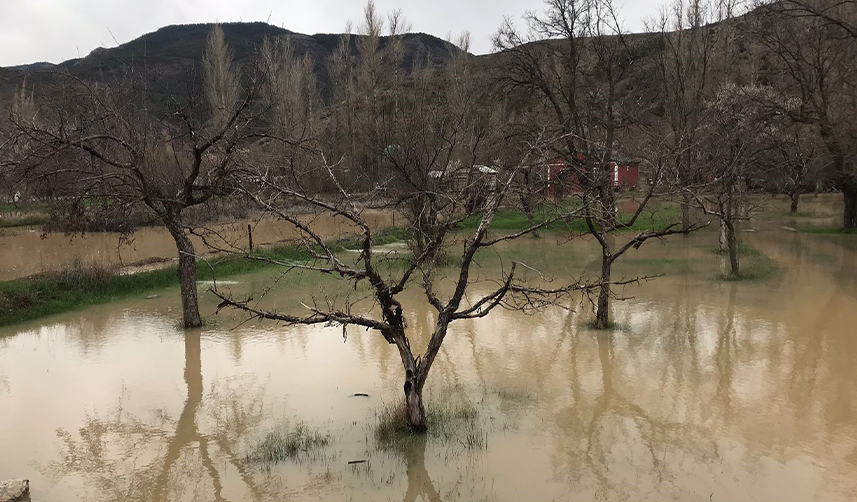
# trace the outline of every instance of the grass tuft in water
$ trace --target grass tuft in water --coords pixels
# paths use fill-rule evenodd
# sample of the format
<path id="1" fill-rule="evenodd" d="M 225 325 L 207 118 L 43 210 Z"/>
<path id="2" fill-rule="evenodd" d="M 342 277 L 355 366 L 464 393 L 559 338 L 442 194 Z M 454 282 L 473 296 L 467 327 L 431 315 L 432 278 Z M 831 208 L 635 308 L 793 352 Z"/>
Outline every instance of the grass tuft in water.
<path id="1" fill-rule="evenodd" d="M 605 328 L 597 328 L 595 324 L 596 320 L 593 318 L 583 323 L 584 327 L 591 330 L 600 331 L 630 331 L 630 325 L 626 324 L 627 323 L 616 322 L 609 320 Z"/>
<path id="2" fill-rule="evenodd" d="M 305 423 L 297 423 L 292 431 L 285 427 L 278 428 L 268 433 L 246 458 L 249 462 L 268 466 L 289 460 L 295 460 L 307 456 L 312 456 L 330 443 L 330 436 L 311 429 Z"/>
<path id="3" fill-rule="evenodd" d="M 468 449 L 484 449 L 487 445 L 487 434 L 483 431 L 476 408 L 469 401 L 455 402 L 449 399 L 427 400 L 426 414 L 428 430 L 424 433 L 413 430 L 407 420 L 407 413 L 404 400 L 382 406 L 377 412 L 374 433 L 377 444 L 382 448 L 391 448 L 399 446 L 425 433 L 431 439 L 450 444 L 459 444 Z"/>

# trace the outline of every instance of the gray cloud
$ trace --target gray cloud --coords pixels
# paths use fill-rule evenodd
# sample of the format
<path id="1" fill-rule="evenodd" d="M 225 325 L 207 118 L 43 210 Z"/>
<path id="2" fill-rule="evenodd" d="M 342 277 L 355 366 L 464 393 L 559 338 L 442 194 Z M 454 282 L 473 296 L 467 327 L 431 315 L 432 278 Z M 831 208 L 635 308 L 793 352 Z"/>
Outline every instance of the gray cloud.
<path id="1" fill-rule="evenodd" d="M 26 0 L 0 0 L 0 67 L 43 61 L 57 62 L 85 55 L 98 46 L 111 47 L 131 40 L 168 24 L 239 21 L 266 21 L 290 30 L 304 33 L 341 32 L 349 19 L 359 22 L 364 2 L 359 0 Z M 456 34 L 468 29 L 471 33 L 474 53 L 490 52 L 490 37 L 506 15 L 517 19 L 527 10 L 542 10 L 543 0 L 376 0 L 377 6 L 382 13 L 399 7 L 416 30 L 443 37 L 450 33 Z M 643 29 L 643 20 L 655 16 L 662 0 L 617 0 L 626 27 L 635 32 Z"/>

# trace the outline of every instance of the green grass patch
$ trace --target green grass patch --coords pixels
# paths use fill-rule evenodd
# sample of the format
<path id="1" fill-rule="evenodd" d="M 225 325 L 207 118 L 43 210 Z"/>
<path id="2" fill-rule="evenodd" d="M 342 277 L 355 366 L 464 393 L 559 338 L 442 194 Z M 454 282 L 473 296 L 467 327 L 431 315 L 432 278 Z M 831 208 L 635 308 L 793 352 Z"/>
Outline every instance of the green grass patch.
<path id="1" fill-rule="evenodd" d="M 857 228 L 835 227 L 802 227 L 797 230 L 803 233 L 817 235 L 822 239 L 850 250 L 857 250 Z"/>
<path id="2" fill-rule="evenodd" d="M 441 398 L 437 400 L 426 399 L 427 437 L 445 443 L 463 446 L 467 449 L 484 449 L 487 445 L 487 436 L 482 428 L 477 411 L 469 401 L 454 401 L 449 398 Z M 412 429 L 407 419 L 407 413 L 404 401 L 400 400 L 390 404 L 384 405 L 377 411 L 374 435 L 377 444 L 381 449 L 394 448 L 404 444 L 413 438 L 423 434 Z"/>
<path id="3" fill-rule="evenodd" d="M 330 444 L 330 436 L 322 434 L 318 431 L 311 429 L 304 423 L 297 423 L 294 428 L 281 427 L 269 432 L 252 450 L 245 458 L 248 462 L 266 467 L 270 467 L 278 463 L 317 457 L 322 449 Z"/>
<path id="4" fill-rule="evenodd" d="M 72 270 L 41 275 L 24 279 L 0 282 L 0 326 L 16 323 L 96 304 L 175 285 L 178 281 L 175 267 L 127 276 L 117 275 L 113 269 L 97 265 L 76 265 Z"/>
<path id="5" fill-rule="evenodd" d="M 660 230 L 681 220 L 681 209 L 673 205 L 650 210 L 644 210 L 631 226 L 618 229 L 622 231 Z M 498 209 L 489 229 L 497 231 L 521 231 L 530 227 L 529 220 L 521 209 Z M 588 232 L 588 227 L 583 219 L 575 218 L 571 220 L 556 220 L 539 230 L 541 231 L 579 233 Z M 540 207 L 535 211 L 534 220 L 537 225 L 557 217 L 574 208 L 545 205 Z M 477 215 L 463 221 L 458 227 L 463 230 L 475 230 L 479 225 L 481 218 Z M 624 223 L 630 222 L 633 215 L 621 213 L 617 215 L 618 220 Z"/>
<path id="6" fill-rule="evenodd" d="M 101 265 L 75 263 L 69 271 L 41 274 L 37 276 L 16 280 L 0 282 L 0 326 L 23 322 L 46 316 L 144 294 L 163 289 L 178 286 L 177 265 L 129 275 L 119 275 L 115 269 Z M 201 281 L 217 279 L 258 271 L 277 266 L 266 262 L 246 259 L 240 256 L 227 255 L 197 259 L 197 279 Z M 312 259 L 311 253 L 300 245 L 289 244 L 261 248 L 255 251 L 254 255 L 282 262 L 305 262 Z M 395 242 L 405 235 L 401 229 L 390 229 L 375 234 L 374 245 L 381 245 Z M 334 250 L 344 250 L 355 241 L 344 239 L 334 242 Z"/>
<path id="7" fill-rule="evenodd" d="M 19 212 L 47 212 L 50 206 L 44 202 L 19 202 L 17 203 L 0 203 L 0 213 Z"/>

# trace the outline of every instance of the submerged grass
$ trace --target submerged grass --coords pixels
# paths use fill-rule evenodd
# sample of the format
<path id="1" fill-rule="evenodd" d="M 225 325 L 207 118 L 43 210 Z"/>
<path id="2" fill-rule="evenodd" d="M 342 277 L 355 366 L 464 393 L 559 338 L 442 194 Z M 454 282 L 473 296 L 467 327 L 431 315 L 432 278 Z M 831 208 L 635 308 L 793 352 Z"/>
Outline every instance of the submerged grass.
<path id="1" fill-rule="evenodd" d="M 323 435 L 319 431 L 311 429 L 303 422 L 295 425 L 293 429 L 284 426 L 269 432 L 255 448 L 246 456 L 246 460 L 251 463 L 269 467 L 275 464 L 291 460 L 298 460 L 305 457 L 311 458 L 317 455 L 319 450 L 329 445 L 331 440 L 329 435 Z"/>
<path id="2" fill-rule="evenodd" d="M 609 319 L 605 328 L 600 328 L 596 326 L 596 320 L 593 318 L 583 322 L 582 325 L 587 329 L 594 331 L 604 332 L 619 331 L 630 331 L 630 325 L 620 322 L 615 322 Z"/>
<path id="3" fill-rule="evenodd" d="M 414 431 L 408 423 L 404 400 L 384 405 L 377 411 L 374 435 L 376 442 L 380 448 L 394 448 L 404 445 L 409 441 L 425 433 L 431 439 L 438 440 L 444 443 L 461 445 L 467 449 L 484 449 L 487 445 L 487 436 L 480 423 L 478 411 L 469 401 L 458 402 L 447 399 L 427 400 L 426 415 L 428 430 L 424 433 Z"/>
<path id="4" fill-rule="evenodd" d="M 720 280 L 733 282 L 748 281 L 758 281 L 770 279 L 780 273 L 780 269 L 776 261 L 766 255 L 751 245 L 746 243 L 741 243 L 739 246 L 739 272 L 737 275 L 727 274 L 721 274 L 716 277 Z M 713 252 L 721 254 L 718 248 L 713 248 Z"/>
<path id="5" fill-rule="evenodd" d="M 46 273 L 27 278 L 0 282 L 0 326 L 23 322 L 46 316 L 177 286 L 177 267 L 173 265 L 164 268 L 127 275 L 118 275 L 118 269 L 101 264 L 76 262 L 68 271 Z M 197 280 L 204 281 L 257 271 L 277 266 L 262 261 L 248 260 L 239 256 L 220 256 L 197 260 Z M 311 252 L 297 245 L 289 244 L 257 249 L 255 255 L 282 262 L 311 260 Z M 395 228 L 376 233 L 375 245 L 383 245 L 402 240 L 405 231 Z M 333 243 L 335 250 L 344 250 L 355 245 L 357 239 L 342 239 Z"/>
<path id="6" fill-rule="evenodd" d="M 804 228 L 800 228 L 799 230 L 804 233 L 818 234 L 841 235 L 853 235 L 857 236 L 857 228 L 835 227 L 808 227 Z"/>

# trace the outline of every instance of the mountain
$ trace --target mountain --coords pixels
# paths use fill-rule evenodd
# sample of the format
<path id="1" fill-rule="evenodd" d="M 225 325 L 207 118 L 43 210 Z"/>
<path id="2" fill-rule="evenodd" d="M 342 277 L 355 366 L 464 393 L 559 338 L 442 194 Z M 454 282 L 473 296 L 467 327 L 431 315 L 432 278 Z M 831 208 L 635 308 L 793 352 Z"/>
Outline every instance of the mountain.
<path id="1" fill-rule="evenodd" d="M 50 96 L 64 81 L 56 73 L 67 73 L 84 80 L 95 82 L 107 82 L 130 71 L 146 74 L 157 84 L 157 88 L 178 95 L 186 95 L 187 89 L 199 83 L 201 73 L 199 69 L 207 37 L 213 27 L 211 23 L 168 26 L 113 48 L 97 48 L 85 57 L 65 61 L 58 64 L 42 63 L 0 68 L 0 109 L 6 108 L 16 90 L 25 80 L 27 89 L 34 90 L 37 95 Z M 330 85 L 327 63 L 338 45 L 342 34 L 302 34 L 264 23 L 251 23 L 226 23 L 221 25 L 227 41 L 234 53 L 235 62 L 240 65 L 249 63 L 254 53 L 266 39 L 289 38 L 298 56 L 308 55 L 313 64 L 323 95 L 329 95 Z M 621 84 L 619 92 L 636 93 L 651 110 L 658 110 L 660 98 L 655 80 L 657 55 L 665 49 L 660 36 L 649 34 L 633 34 L 624 37 L 634 58 L 634 69 Z M 402 66 L 406 72 L 421 64 L 435 65 L 444 63 L 461 49 L 430 34 L 411 33 L 398 36 L 405 48 Z M 746 48 L 742 39 L 741 17 L 728 21 L 735 30 L 736 39 L 729 56 L 731 77 L 741 83 L 751 81 L 751 74 L 759 71 L 763 57 L 760 51 Z M 503 52 L 471 57 L 472 74 L 480 83 L 480 89 L 489 90 L 506 56 Z M 531 96 L 523 94 L 512 99 L 524 108 L 531 100 Z M 350 51 L 358 58 L 357 43 L 359 36 L 352 36 Z M 549 40 L 529 43 L 540 45 L 561 43 Z M 704 29 L 717 31 L 721 27 L 716 22 Z M 381 45 L 389 43 L 391 37 L 382 37 Z"/>
<path id="2" fill-rule="evenodd" d="M 56 66 L 54 63 L 46 62 L 38 62 L 34 63 L 14 66 L 7 68 L 21 72 L 45 71 L 50 70 Z"/>
<path id="3" fill-rule="evenodd" d="M 96 81 L 108 80 L 129 70 L 140 71 L 144 69 L 166 87 L 183 90 L 194 76 L 201 60 L 206 39 L 212 28 L 212 24 L 170 25 L 113 48 L 97 48 L 85 57 L 70 60 L 54 65 L 47 63 L 37 63 L 12 67 L 0 67 L 0 104 L 5 105 L 26 77 L 28 87 L 38 92 L 49 92 L 56 78 L 54 72 L 68 73 L 83 80 Z M 337 34 L 305 35 L 260 22 L 250 23 L 225 23 L 221 25 L 226 39 L 234 53 L 235 62 L 240 65 L 248 62 L 256 50 L 266 38 L 289 38 L 298 56 L 308 55 L 313 62 L 323 90 L 327 87 L 328 81 L 326 62 L 338 45 L 341 35 Z M 405 47 L 403 68 L 407 71 L 420 64 L 437 64 L 445 61 L 459 49 L 446 41 L 425 33 L 411 33 L 399 36 Z M 356 54 L 356 42 L 359 36 L 352 36 L 351 50 Z M 381 37 L 382 46 L 390 42 L 390 37 Z"/>

